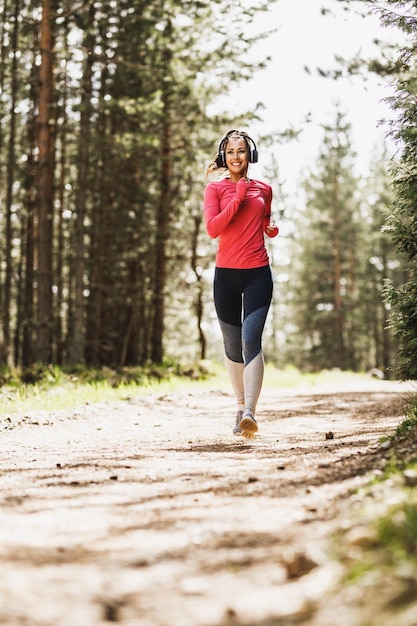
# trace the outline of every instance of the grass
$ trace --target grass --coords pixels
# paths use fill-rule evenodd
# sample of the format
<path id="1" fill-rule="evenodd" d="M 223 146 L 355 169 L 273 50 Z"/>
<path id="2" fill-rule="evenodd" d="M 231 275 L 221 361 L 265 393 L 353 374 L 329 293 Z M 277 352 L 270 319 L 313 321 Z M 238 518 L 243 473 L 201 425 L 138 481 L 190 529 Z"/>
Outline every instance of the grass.
<path id="1" fill-rule="evenodd" d="M 390 556 L 390 562 L 395 563 L 401 562 L 407 559 L 413 560 L 417 566 L 417 500 L 414 490 L 410 490 L 409 499 L 405 504 L 391 507 L 386 514 L 377 520 L 376 526 L 380 543 L 387 551 Z"/>
<path id="2" fill-rule="evenodd" d="M 394 474 L 402 473 L 406 469 L 417 469 L 417 406 L 417 396 L 413 396 L 408 401 L 405 408 L 405 419 L 400 423 L 391 437 L 385 437 L 380 440 L 391 441 L 391 455 L 384 469 L 383 480 L 386 480 Z"/>
<path id="3" fill-rule="evenodd" d="M 326 386 L 339 387 L 352 383 L 369 382 L 369 375 L 363 373 L 359 373 L 348 371 L 344 371 L 336 369 L 332 370 L 324 370 L 319 372 L 309 373 L 302 372 L 291 366 L 279 370 L 268 364 L 266 364 L 264 382 L 265 387 L 276 387 L 289 389 L 308 388 L 312 389 Z"/>
<path id="4" fill-rule="evenodd" d="M 0 415 L 5 416 L 23 413 L 30 410 L 39 409 L 50 412 L 87 404 L 92 404 L 112 400 L 120 400 L 145 394 L 166 393 L 191 389 L 219 389 L 232 391 L 224 366 L 214 362 L 206 362 L 190 365 L 167 362 L 159 366 L 152 365 L 141 367 L 113 369 L 109 368 L 93 369 L 78 367 L 71 370 L 56 367 L 38 365 L 24 372 L 12 372 L 5 370 L 0 373 Z M 327 371 L 316 373 L 303 373 L 292 367 L 279 370 L 269 364 L 265 368 L 264 386 L 287 389 L 308 388 L 312 389 L 328 385 L 341 386 L 346 383 L 368 379 L 364 374 L 336 371 Z"/>
<path id="5" fill-rule="evenodd" d="M 38 409 L 50 412 L 82 405 L 98 403 L 110 400 L 116 400 L 145 394 L 166 393 L 185 385 L 190 385 L 194 381 L 207 379 L 210 375 L 203 365 L 187 368 L 167 363 L 160 366 L 114 369 L 106 368 L 96 370 L 80 367 L 69 371 L 55 367 L 37 367 L 24 374 L 3 372 L 0 393 L 0 415 L 5 416 Z"/>

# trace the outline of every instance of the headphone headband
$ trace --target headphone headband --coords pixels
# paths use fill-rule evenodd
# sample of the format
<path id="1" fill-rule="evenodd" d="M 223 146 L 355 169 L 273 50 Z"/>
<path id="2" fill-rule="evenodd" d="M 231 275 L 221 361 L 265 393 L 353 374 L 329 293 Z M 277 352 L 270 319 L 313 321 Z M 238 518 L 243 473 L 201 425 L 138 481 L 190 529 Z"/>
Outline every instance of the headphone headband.
<path id="1" fill-rule="evenodd" d="M 230 137 L 235 136 L 244 140 L 247 146 L 249 154 L 249 163 L 256 163 L 258 160 L 258 152 L 256 144 L 254 140 L 246 133 L 242 131 L 236 130 L 229 130 L 223 138 L 219 144 L 218 155 L 215 162 L 218 167 L 226 167 L 225 149 L 228 141 Z"/>

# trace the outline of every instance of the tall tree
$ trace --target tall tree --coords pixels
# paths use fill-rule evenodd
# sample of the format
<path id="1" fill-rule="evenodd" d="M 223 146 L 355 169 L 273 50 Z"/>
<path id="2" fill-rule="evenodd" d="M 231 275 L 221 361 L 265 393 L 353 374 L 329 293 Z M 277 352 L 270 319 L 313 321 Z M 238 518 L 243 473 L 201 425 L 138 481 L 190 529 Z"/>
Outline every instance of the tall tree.
<path id="1" fill-rule="evenodd" d="M 351 126 L 338 111 L 334 125 L 325 127 L 323 146 L 316 170 L 305 183 L 306 195 L 306 207 L 299 221 L 298 249 L 292 251 L 297 263 L 294 294 L 295 317 L 300 335 L 304 339 L 300 364 L 317 370 L 335 367 L 345 370 L 358 368 L 358 356 L 356 348 L 354 311 L 358 304 L 358 295 L 356 282 L 359 226 L 357 217 L 358 201 L 354 198 L 359 184 L 352 173 L 353 155 L 349 135 Z"/>
<path id="2" fill-rule="evenodd" d="M 54 161 L 53 157 L 54 143 L 53 129 L 50 122 L 53 116 L 54 97 L 53 76 L 54 59 L 53 28 L 55 17 L 55 0 L 42 0 L 42 15 L 40 29 L 39 103 L 38 124 L 38 168 L 37 187 L 38 191 L 37 208 L 37 327 L 36 360 L 46 363 L 50 362 L 52 354 L 52 230 L 54 183 Z"/>
<path id="3" fill-rule="evenodd" d="M 178 0 L 99 0 L 75 5 L 68 0 L 44 0 L 40 7 L 31 0 L 0 1 L 3 20 L 0 30 L 1 59 L 0 73 L 2 114 L 0 121 L 0 178 L 3 189 L 8 189 L 9 222 L 3 221 L 0 239 L 0 292 L 2 331 L 0 361 L 3 366 L 9 359 L 13 337 L 15 362 L 26 367 L 34 361 L 102 365 L 126 365 L 163 360 L 167 348 L 177 354 L 179 323 L 184 323 L 183 306 L 192 310 L 195 294 L 189 278 L 191 259 L 198 257 L 194 213 L 200 210 L 203 183 L 201 172 L 219 132 L 229 125 L 229 115 L 208 116 L 208 108 L 225 89 L 251 76 L 251 71 L 266 64 L 267 59 L 252 62 L 248 53 L 255 37 L 246 37 L 246 26 L 256 12 L 265 10 L 270 2 L 245 7 L 225 0 L 182 1 Z M 196 351 L 202 329 L 200 308 L 195 336 L 188 345 Z M 255 112 L 241 114 L 246 123 Z M 19 20 L 12 20 L 14 7 Z M 13 41 L 13 27 L 18 35 Z"/>
<path id="4" fill-rule="evenodd" d="M 10 125 L 10 129 L 8 141 L 6 197 L 5 208 L 5 239 L 6 243 L 5 250 L 5 270 L 4 293 L 3 304 L 2 308 L 3 314 L 3 359 L 10 368 L 14 365 L 12 349 L 10 316 L 12 302 L 11 298 L 12 276 L 13 271 L 12 252 L 13 239 L 12 230 L 12 218 L 13 186 L 15 182 L 15 172 L 16 116 L 18 85 L 18 47 L 19 17 L 20 7 L 19 0 L 15 0 L 12 18 L 13 27 L 11 41 L 12 66 L 11 64 L 10 107 L 9 115 Z"/>
<path id="5" fill-rule="evenodd" d="M 393 309 L 390 318 L 390 327 L 394 337 L 399 343 L 396 373 L 401 379 L 415 379 L 417 375 L 417 291 L 416 206 L 413 200 L 415 196 L 415 172 L 417 161 L 417 153 L 414 129 L 417 118 L 417 110 L 415 104 L 417 67 L 415 54 L 417 41 L 417 10 L 416 3 L 403 0 L 386 0 L 383 6 L 375 0 L 340 0 L 347 8 L 360 7 L 365 13 L 372 9 L 379 14 L 382 26 L 396 31 L 399 36 L 397 44 L 387 44 L 382 37 L 379 43 L 379 53 L 377 58 L 369 59 L 358 58 L 343 63 L 345 70 L 349 73 L 366 73 L 370 71 L 382 77 L 388 77 L 393 90 L 393 95 L 387 99 L 396 117 L 392 120 L 385 120 L 388 135 L 397 142 L 399 149 L 398 156 L 392 163 L 390 171 L 394 178 L 393 183 L 394 196 L 385 229 L 390 235 L 397 248 L 398 258 L 407 260 L 403 266 L 406 270 L 402 281 L 398 282 L 387 276 L 386 304 Z"/>
<path id="6" fill-rule="evenodd" d="M 161 132 L 160 143 L 161 157 L 160 180 L 160 192 L 156 216 L 155 264 L 154 279 L 153 318 L 151 360 L 157 363 L 161 362 L 163 357 L 163 330 L 164 322 L 165 286 L 167 279 L 167 243 L 169 236 L 170 217 L 172 200 L 172 154 L 173 150 L 172 141 L 172 109 L 174 105 L 174 77 L 172 63 L 174 51 L 174 31 L 172 21 L 168 16 L 164 30 L 164 39 L 163 54 L 161 60 L 161 68 L 165 78 L 162 84 L 161 97 Z"/>
<path id="7" fill-rule="evenodd" d="M 405 35 L 410 42 L 399 51 L 397 66 L 401 68 L 395 86 L 395 93 L 390 99 L 391 107 L 397 116 L 391 126 L 391 136 L 397 141 L 400 148 L 400 156 L 393 166 L 395 197 L 391 213 L 387 221 L 387 228 L 392 236 L 399 252 L 407 257 L 407 280 L 398 286 L 391 281 L 387 289 L 387 299 L 392 306 L 391 327 L 395 336 L 400 344 L 397 371 L 403 380 L 417 379 L 417 202 L 416 198 L 417 186 L 417 143 L 415 129 L 417 121 L 416 90 L 417 64 L 415 52 L 417 44 L 417 8 L 415 3 L 390 1 L 393 10 L 382 11 L 381 16 L 384 24 L 398 27 Z"/>
<path id="8" fill-rule="evenodd" d="M 87 211 L 87 204 L 89 180 L 91 129 L 92 101 L 92 82 L 95 40 L 94 36 L 95 4 L 88 2 L 84 8 L 84 39 L 82 48 L 84 53 L 83 71 L 81 82 L 80 125 L 78 140 L 78 160 L 77 199 L 75 219 L 74 248 L 74 298 L 73 313 L 70 327 L 68 353 L 68 362 L 73 365 L 84 362 L 85 354 L 85 253 L 85 222 Z"/>
<path id="9" fill-rule="evenodd" d="M 384 289 L 386 281 L 390 280 L 393 284 L 399 285 L 404 279 L 405 256 L 398 253 L 391 237 L 384 226 L 393 200 L 394 194 L 392 186 L 392 178 L 388 170 L 388 156 L 386 152 L 376 157 L 363 189 L 362 214 L 365 226 L 365 236 L 362 248 L 362 261 L 359 279 L 362 285 L 368 286 L 361 289 L 365 329 L 369 328 L 369 332 L 363 335 L 362 345 L 365 345 L 372 365 L 382 370 L 389 378 L 394 375 L 397 345 L 388 329 L 390 308 L 384 297 Z"/>

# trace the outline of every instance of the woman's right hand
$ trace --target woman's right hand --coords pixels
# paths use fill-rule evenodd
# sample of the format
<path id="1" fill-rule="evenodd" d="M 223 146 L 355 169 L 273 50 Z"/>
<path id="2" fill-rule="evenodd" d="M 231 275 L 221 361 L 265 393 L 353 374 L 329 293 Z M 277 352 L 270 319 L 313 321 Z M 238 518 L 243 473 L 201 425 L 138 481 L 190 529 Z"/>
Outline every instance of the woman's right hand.
<path id="1" fill-rule="evenodd" d="M 241 202 L 242 201 L 243 201 L 246 196 L 247 191 L 250 185 L 250 180 L 246 178 L 240 178 L 236 186 L 236 194 Z"/>

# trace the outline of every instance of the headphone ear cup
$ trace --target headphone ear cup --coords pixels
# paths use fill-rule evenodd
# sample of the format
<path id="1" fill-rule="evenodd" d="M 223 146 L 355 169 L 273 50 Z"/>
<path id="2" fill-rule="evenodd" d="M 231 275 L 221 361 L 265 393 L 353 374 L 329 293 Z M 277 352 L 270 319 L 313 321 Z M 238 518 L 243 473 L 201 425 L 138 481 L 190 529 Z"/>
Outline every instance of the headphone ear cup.
<path id="1" fill-rule="evenodd" d="M 255 148 L 250 151 L 249 160 L 250 163 L 257 163 L 258 161 L 258 152 L 256 148 Z"/>

